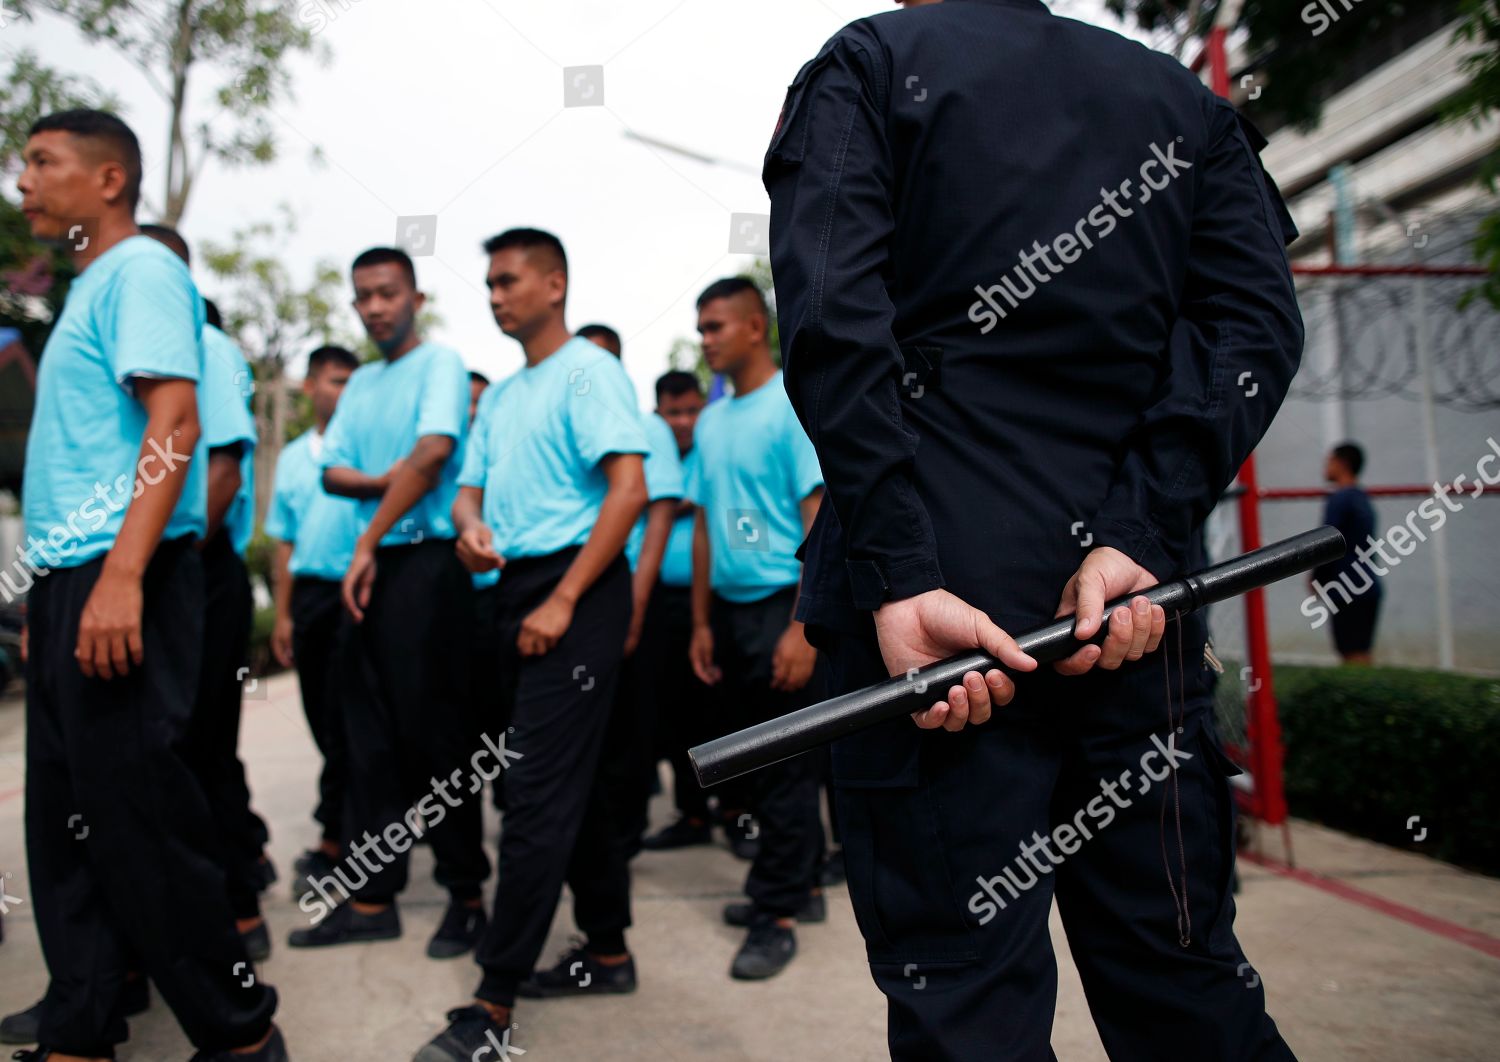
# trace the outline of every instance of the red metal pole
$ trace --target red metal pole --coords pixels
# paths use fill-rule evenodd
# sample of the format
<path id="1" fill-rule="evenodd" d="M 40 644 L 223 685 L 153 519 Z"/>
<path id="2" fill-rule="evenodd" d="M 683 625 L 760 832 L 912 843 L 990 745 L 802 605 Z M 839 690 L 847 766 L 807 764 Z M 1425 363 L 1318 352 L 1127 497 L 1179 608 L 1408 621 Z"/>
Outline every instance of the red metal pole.
<path id="1" fill-rule="evenodd" d="M 1259 819 L 1272 825 L 1285 822 L 1286 810 L 1283 786 L 1281 735 L 1273 691 L 1272 670 L 1264 594 L 1259 588 L 1246 595 L 1246 622 L 1249 656 L 1249 688 L 1246 709 L 1253 784 L 1251 810 Z M 1254 453 L 1242 465 L 1238 479 L 1244 490 L 1238 500 L 1243 552 L 1262 546 L 1259 516 L 1259 497 Z M 1216 25 L 1210 32 L 1207 43 L 1212 89 L 1220 97 L 1230 97 L 1230 79 L 1226 47 L 1227 27 Z"/>

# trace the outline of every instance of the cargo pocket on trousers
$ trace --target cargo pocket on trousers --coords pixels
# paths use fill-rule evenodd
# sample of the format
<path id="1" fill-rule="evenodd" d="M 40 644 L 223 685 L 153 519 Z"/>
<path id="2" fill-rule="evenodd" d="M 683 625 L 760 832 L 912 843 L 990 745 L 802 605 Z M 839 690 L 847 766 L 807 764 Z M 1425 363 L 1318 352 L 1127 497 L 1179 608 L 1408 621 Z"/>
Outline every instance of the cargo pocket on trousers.
<path id="1" fill-rule="evenodd" d="M 967 965 L 977 960 L 976 930 L 965 917 L 947 849 L 942 810 L 934 787 L 919 785 L 922 736 L 905 716 L 835 744 L 833 763 L 850 894 L 872 967 L 880 972 L 906 974 L 905 966 L 938 967 Z"/>

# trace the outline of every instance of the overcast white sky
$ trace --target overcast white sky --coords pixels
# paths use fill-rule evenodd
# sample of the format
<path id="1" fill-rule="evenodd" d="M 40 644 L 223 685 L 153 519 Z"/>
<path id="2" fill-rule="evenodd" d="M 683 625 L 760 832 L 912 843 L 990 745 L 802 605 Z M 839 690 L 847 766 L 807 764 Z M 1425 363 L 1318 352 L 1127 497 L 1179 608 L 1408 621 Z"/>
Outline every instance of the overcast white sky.
<path id="1" fill-rule="evenodd" d="M 756 174 L 789 81 L 829 36 L 851 20 L 894 7 L 890 0 L 307 0 L 300 9 L 333 54 L 326 67 L 300 57 L 293 62 L 296 99 L 274 108 L 281 155 L 273 166 L 236 171 L 209 166 L 196 188 L 182 227 L 190 241 L 224 240 L 246 222 L 272 218 L 283 201 L 294 210 L 301 228 L 283 249 L 289 267 L 304 280 L 319 257 L 344 268 L 362 248 L 395 242 L 399 215 L 438 215 L 434 254 L 417 259 L 419 286 L 432 296 L 443 325 L 429 337 L 459 349 L 470 365 L 495 377 L 520 367 L 520 351 L 493 325 L 483 287 L 482 238 L 511 226 L 534 225 L 559 234 L 571 260 L 570 326 L 603 320 L 625 336 L 625 360 L 644 406 L 674 338 L 693 334 L 693 299 L 709 281 L 744 270 L 751 258 L 729 252 L 732 213 L 766 213 L 770 206 Z M 0 51 L 30 45 L 50 64 L 91 75 L 116 95 L 147 151 L 146 195 L 159 205 L 167 110 L 141 74 L 107 46 L 86 44 L 58 19 L 40 15 L 36 23 L 5 26 Z M 603 65 L 603 106 L 564 107 L 564 67 Z M 709 166 L 626 139 L 626 129 L 739 163 L 749 170 Z M 1098 0 L 1057 0 L 1054 10 L 1114 27 Z M 218 72 L 198 72 L 193 118 L 210 114 Z M 216 283 L 199 268 L 199 285 L 212 298 Z M 312 147 L 322 148 L 326 164 L 310 162 Z"/>

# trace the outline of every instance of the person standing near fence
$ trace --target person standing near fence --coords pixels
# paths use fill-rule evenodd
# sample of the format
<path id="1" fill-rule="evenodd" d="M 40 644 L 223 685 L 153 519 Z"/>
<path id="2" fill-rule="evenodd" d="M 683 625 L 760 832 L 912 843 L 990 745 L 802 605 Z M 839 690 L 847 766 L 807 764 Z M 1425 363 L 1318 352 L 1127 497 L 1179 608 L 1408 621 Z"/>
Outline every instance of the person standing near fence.
<path id="1" fill-rule="evenodd" d="M 1349 546 L 1349 552 L 1339 561 L 1316 569 L 1310 578 L 1313 583 L 1328 586 L 1337 582 L 1346 601 L 1336 604 L 1331 594 L 1326 598 L 1333 604 L 1331 622 L 1334 647 L 1345 665 L 1370 665 L 1383 589 L 1379 576 L 1370 563 L 1356 556 L 1355 551 L 1373 540 L 1376 527 L 1375 513 L 1368 495 L 1358 484 L 1365 462 L 1364 450 L 1354 442 L 1348 441 L 1334 447 L 1325 459 L 1324 477 L 1334 488 L 1325 501 L 1322 522 L 1339 529 Z"/>
<path id="2" fill-rule="evenodd" d="M 1053 16 L 1039 0 L 946 0 L 858 20 L 833 37 L 793 80 L 763 165 L 787 388 L 826 473 L 828 498 L 807 542 L 802 615 L 814 642 L 829 653 L 833 692 L 846 692 L 978 647 L 1006 664 L 937 691 L 924 711 L 836 742 L 831 752 L 849 887 L 874 979 L 888 1000 L 888 1042 L 895 1060 L 1047 1060 L 1058 982 L 1047 922 L 1054 894 L 1103 1047 L 1112 1059 L 1290 1059 L 1232 929 L 1233 805 L 1201 665 L 1206 632 L 1199 617 L 1169 618 L 1142 596 L 1104 616 L 1103 604 L 1191 569 L 1202 523 L 1272 420 L 1298 367 L 1304 335 L 1284 246 L 1296 232 L 1257 155 L 1261 137 L 1176 60 L 1099 28 Z M 1106 640 L 1040 672 L 1007 633 L 1069 614 L 1081 640 L 1106 630 Z M 1111 804 L 1103 785 L 1139 769 L 1160 780 L 1153 791 Z"/>

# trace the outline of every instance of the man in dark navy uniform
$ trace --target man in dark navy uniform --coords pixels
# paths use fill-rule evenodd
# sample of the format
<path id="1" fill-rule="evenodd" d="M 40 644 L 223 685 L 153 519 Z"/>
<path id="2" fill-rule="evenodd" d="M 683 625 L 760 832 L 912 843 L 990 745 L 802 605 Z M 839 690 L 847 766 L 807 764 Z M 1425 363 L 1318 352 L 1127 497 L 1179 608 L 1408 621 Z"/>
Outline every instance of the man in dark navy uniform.
<path id="1" fill-rule="evenodd" d="M 1274 417 L 1299 363 L 1303 331 L 1283 246 L 1296 232 L 1257 156 L 1260 136 L 1175 61 L 1101 29 L 1052 16 L 1038 0 L 951 0 L 860 20 L 837 34 L 794 80 L 764 164 L 787 390 L 819 454 L 829 498 L 809 536 L 799 616 L 829 658 L 834 691 L 852 689 L 979 646 L 1008 665 L 933 694 L 927 710 L 837 743 L 832 753 L 850 888 L 875 980 L 888 999 L 890 1051 L 896 1059 L 1047 1060 L 1057 981 L 1046 919 L 1054 896 L 1105 1048 L 1112 1059 L 1284 1059 L 1292 1056 L 1264 1009 L 1264 989 L 1233 936 L 1231 765 L 1214 735 L 1201 618 L 1166 616 L 1142 598 L 1104 617 L 1103 604 L 1200 564 L 1200 526 Z M 1041 670 L 1006 634 L 1075 612 L 1080 639 L 1108 626 L 1105 642 Z"/>

